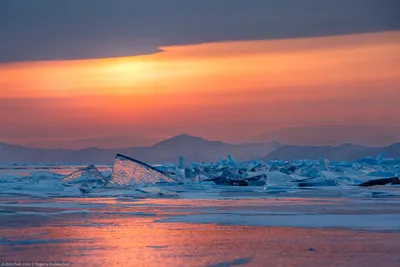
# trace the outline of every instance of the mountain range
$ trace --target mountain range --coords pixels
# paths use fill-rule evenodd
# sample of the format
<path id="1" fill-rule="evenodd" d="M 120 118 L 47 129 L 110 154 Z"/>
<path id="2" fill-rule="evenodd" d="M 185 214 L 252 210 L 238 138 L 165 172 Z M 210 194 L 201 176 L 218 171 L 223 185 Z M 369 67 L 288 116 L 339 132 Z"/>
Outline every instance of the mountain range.
<path id="1" fill-rule="evenodd" d="M 314 159 L 317 159 L 321 157 L 336 161 L 341 161 L 343 160 L 352 161 L 369 156 L 377 156 L 382 153 L 385 153 L 387 157 L 396 158 L 400 158 L 400 143 L 395 143 L 391 145 L 383 147 L 369 147 L 351 144 L 345 144 L 338 146 L 304 146 L 282 145 L 261 159 L 266 161 L 275 159 L 282 160 Z"/>
<path id="2" fill-rule="evenodd" d="M 7 164 L 35 163 L 39 164 L 60 163 L 101 163 L 108 164 L 113 162 L 116 154 L 119 153 L 127 155 L 149 163 L 168 163 L 177 162 L 178 157 L 183 156 L 190 162 L 211 162 L 219 160 L 221 157 L 225 157 L 229 154 L 240 161 L 255 160 L 259 159 L 270 160 L 316 159 L 322 157 L 332 160 L 355 160 L 367 156 L 376 156 L 383 152 L 389 157 L 400 157 L 400 143 L 394 143 L 393 145 L 382 147 L 372 147 L 350 144 L 346 144 L 338 146 L 302 146 L 286 145 L 276 142 L 261 143 L 231 144 L 219 141 L 211 141 L 199 137 L 182 134 L 162 141 L 152 146 L 142 147 L 132 147 L 116 149 L 101 149 L 93 147 L 79 150 L 59 149 L 45 149 L 31 148 L 8 144 L 4 143 L 0 143 L 0 163 Z"/>
<path id="3" fill-rule="evenodd" d="M 324 125 L 308 126 L 288 127 L 268 132 L 251 137 L 250 141 L 257 142 L 267 142 L 272 140 L 280 143 L 304 146 L 340 146 L 347 143 L 368 146 L 373 146 L 380 147 L 387 146 L 400 141 L 400 126 L 396 124 L 391 125 Z"/>
<path id="4" fill-rule="evenodd" d="M 185 157 L 188 161 L 195 162 L 209 162 L 216 161 L 229 154 L 237 159 L 242 161 L 260 158 L 279 147 L 281 145 L 275 142 L 243 144 L 230 144 L 219 141 L 211 141 L 198 137 L 182 134 L 157 143 L 153 146 L 143 147 L 132 147 L 116 149 L 102 149 L 94 147 L 79 150 L 59 149 L 48 149 L 30 148 L 14 145 L 4 143 L 0 143 L 0 163 L 99 163 L 112 163 L 116 154 L 121 153 L 141 160 L 146 162 L 155 163 L 176 162 L 179 156 Z"/>

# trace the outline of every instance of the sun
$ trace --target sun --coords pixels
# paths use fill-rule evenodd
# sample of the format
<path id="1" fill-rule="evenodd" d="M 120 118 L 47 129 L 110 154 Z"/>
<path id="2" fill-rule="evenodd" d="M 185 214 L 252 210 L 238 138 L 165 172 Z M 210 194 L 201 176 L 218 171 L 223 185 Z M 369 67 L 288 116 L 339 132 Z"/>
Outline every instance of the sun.
<path id="1" fill-rule="evenodd" d="M 143 61 L 137 58 L 131 57 L 130 58 L 112 59 L 106 59 L 102 60 L 99 75 L 102 75 L 102 80 L 110 86 L 116 89 L 117 91 L 128 87 L 132 89 L 136 88 L 145 83 L 154 76 L 154 70 L 150 62 Z"/>

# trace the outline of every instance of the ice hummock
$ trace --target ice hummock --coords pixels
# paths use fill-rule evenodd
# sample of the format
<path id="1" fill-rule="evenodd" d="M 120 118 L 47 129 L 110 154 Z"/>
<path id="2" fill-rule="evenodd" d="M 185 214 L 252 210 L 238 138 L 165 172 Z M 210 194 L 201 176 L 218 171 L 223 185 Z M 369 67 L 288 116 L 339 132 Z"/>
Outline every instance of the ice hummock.
<path id="1" fill-rule="evenodd" d="M 180 163 L 153 166 L 132 158 L 118 154 L 113 168 L 110 172 L 111 178 L 107 179 L 92 165 L 74 172 L 64 177 L 50 173 L 29 173 L 24 176 L 0 173 L 0 194 L 14 195 L 19 194 L 47 196 L 78 196 L 82 193 L 89 193 L 96 196 L 105 195 L 119 196 L 124 195 L 144 197 L 144 194 L 156 196 L 168 196 L 160 191 L 166 190 L 180 192 L 187 192 L 186 196 L 196 194 L 197 190 L 207 193 L 223 192 L 223 190 L 246 190 L 250 192 L 262 192 L 270 196 L 277 192 L 294 193 L 305 192 L 309 190 L 320 190 L 328 193 L 332 191 L 345 193 L 351 191 L 352 195 L 361 196 L 364 191 L 365 195 L 382 196 L 381 191 L 391 195 L 400 195 L 400 167 L 398 158 L 388 158 L 382 155 L 376 158 L 368 157 L 351 162 L 337 161 L 330 161 L 322 158 L 315 160 L 306 159 L 290 161 L 264 161 L 260 160 L 240 162 L 228 156 L 228 160 L 223 159 L 216 162 L 206 163 L 187 163 L 181 158 Z M 244 186 L 249 188 L 227 189 L 232 186 Z M 133 189 L 151 188 L 140 191 L 131 190 Z"/>
<path id="2" fill-rule="evenodd" d="M 111 177 L 106 186 L 108 187 L 121 186 L 142 186 L 154 184 L 159 183 L 171 183 L 176 181 L 169 177 L 159 170 L 145 163 L 135 159 L 119 154 L 115 157 L 115 161 Z"/>

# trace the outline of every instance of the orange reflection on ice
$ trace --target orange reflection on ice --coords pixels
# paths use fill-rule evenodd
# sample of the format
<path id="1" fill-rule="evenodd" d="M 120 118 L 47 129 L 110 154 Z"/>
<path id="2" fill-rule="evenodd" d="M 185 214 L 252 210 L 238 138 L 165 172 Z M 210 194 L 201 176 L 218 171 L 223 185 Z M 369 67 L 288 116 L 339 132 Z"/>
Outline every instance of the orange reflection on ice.
<path id="1" fill-rule="evenodd" d="M 234 226 L 228 226 L 208 224 L 154 223 L 152 218 L 133 216 L 129 218 L 120 218 L 109 215 L 107 219 L 88 219 L 82 218 L 76 221 L 67 220 L 63 226 L 48 226 L 20 229 L 7 229 L 7 234 L 17 235 L 53 241 L 34 245 L 0 247 L 7 261 L 21 261 L 22 252 L 24 261 L 60 261 L 69 262 L 74 266 L 216 266 L 217 264 L 234 265 L 240 263 L 246 266 L 378 266 L 392 266 L 396 261 L 400 252 L 398 244 L 399 233 L 371 232 L 364 232 L 334 229 L 322 229 Z"/>

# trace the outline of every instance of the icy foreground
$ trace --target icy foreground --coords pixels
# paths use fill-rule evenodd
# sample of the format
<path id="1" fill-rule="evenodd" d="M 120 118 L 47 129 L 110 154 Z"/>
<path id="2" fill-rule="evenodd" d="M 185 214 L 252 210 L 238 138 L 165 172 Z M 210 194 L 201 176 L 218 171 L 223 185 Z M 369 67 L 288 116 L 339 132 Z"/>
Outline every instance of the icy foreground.
<path id="1" fill-rule="evenodd" d="M 66 176 L 55 173 L 45 172 L 32 172 L 25 176 L 4 172 L 0 174 L 0 193 L 4 196 L 22 195 L 43 197 L 50 196 L 119 196 L 146 197 L 146 195 L 159 196 L 169 196 L 189 198 L 201 195 L 215 197 L 223 191 L 230 190 L 243 192 L 246 196 L 272 195 L 281 194 L 298 194 L 306 190 L 317 189 L 328 194 L 335 193 L 348 193 L 352 196 L 381 196 L 400 195 L 399 185 L 400 159 L 386 159 L 383 154 L 376 158 L 371 157 L 352 162 L 330 162 L 326 159 L 312 160 L 303 160 L 287 162 L 283 161 L 270 161 L 238 162 L 230 156 L 215 163 L 207 163 L 189 164 L 185 163 L 185 159 L 181 157 L 176 165 L 166 165 L 152 166 L 133 158 L 118 154 L 111 172 L 107 171 L 101 173 L 95 166 L 91 165 L 85 168 L 81 168 Z"/>
<path id="2" fill-rule="evenodd" d="M 135 199 L 130 197 L 44 198 L 0 198 L 0 250 L 3 261 L 59 261 L 70 262 L 72 266 L 186 266 L 190 267 L 241 266 L 297 266 L 301 267 L 334 266 L 392 267 L 400 264 L 400 223 L 399 197 L 360 198 L 319 198 L 315 192 L 313 197 L 300 196 L 280 198 L 237 199 L 232 197 L 221 199 Z"/>
<path id="3" fill-rule="evenodd" d="M 323 159 L 315 160 L 255 162 L 238 162 L 231 157 L 212 163 L 187 164 L 182 157 L 177 164 L 152 166 L 122 155 L 117 155 L 114 166 L 80 166 L 78 170 L 72 166 L 57 166 L 52 170 L 42 166 L 11 166 L 0 171 L 0 248 L 2 260 L 11 261 L 68 261 L 74 266 L 113 266 L 117 265 L 136 266 L 262 266 L 328 266 L 397 266 L 400 262 L 400 210 L 399 159 L 386 159 L 383 155 L 376 158 L 366 158 L 353 162 L 330 162 Z M 48 172 L 38 172 L 41 167 Z"/>

